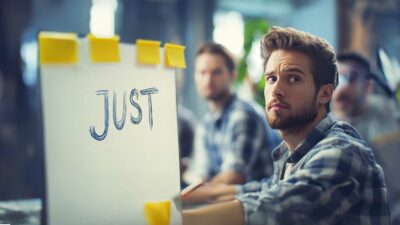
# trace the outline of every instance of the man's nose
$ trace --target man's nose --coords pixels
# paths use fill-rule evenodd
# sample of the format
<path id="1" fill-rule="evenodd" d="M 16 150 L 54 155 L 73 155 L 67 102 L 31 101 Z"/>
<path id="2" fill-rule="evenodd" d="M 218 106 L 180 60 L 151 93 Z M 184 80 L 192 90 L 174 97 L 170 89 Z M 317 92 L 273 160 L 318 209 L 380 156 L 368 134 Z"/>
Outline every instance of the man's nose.
<path id="1" fill-rule="evenodd" d="M 206 73 L 205 75 L 204 73 L 203 79 L 205 84 L 207 84 L 207 85 L 211 83 L 212 77 L 210 73 Z"/>
<path id="2" fill-rule="evenodd" d="M 283 82 L 282 82 L 278 79 L 273 85 L 271 92 L 272 92 L 272 96 L 275 97 L 283 97 L 285 92 L 284 91 L 284 86 Z"/>

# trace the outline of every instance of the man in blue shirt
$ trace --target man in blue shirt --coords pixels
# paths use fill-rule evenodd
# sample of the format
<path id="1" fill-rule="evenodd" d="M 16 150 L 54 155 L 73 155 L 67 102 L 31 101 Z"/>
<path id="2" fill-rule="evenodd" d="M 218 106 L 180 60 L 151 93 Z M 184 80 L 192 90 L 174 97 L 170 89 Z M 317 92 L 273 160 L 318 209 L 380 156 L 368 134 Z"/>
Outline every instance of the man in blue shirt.
<path id="1" fill-rule="evenodd" d="M 332 93 L 337 84 L 338 74 L 333 48 L 324 40 L 313 35 L 290 28 L 282 28 L 274 27 L 262 40 L 261 45 L 265 68 L 265 93 L 267 119 L 272 128 L 279 129 L 283 142 L 273 151 L 274 173 L 272 179 L 248 183 L 239 187 L 226 186 L 222 194 L 237 194 L 235 200 L 196 209 L 183 211 L 183 220 L 185 225 L 209 224 L 251 225 L 260 224 L 278 225 L 287 224 L 330 224 L 375 225 L 390 224 L 387 192 L 381 167 L 376 162 L 370 149 L 355 129 L 347 123 L 335 121 L 328 115 Z"/>
<path id="2" fill-rule="evenodd" d="M 195 64 L 195 80 L 198 93 L 206 100 L 210 109 L 201 122 L 196 132 L 194 151 L 191 163 L 188 172 L 183 176 L 188 183 L 193 183 L 199 181 L 207 181 L 212 184 L 222 183 L 225 184 L 237 184 L 253 180 L 257 180 L 272 175 L 272 161 L 270 155 L 273 148 L 279 144 L 279 138 L 275 133 L 268 125 L 262 110 L 260 114 L 251 104 L 240 99 L 233 93 L 232 84 L 235 78 L 235 64 L 233 58 L 229 52 L 221 45 L 213 43 L 207 43 L 200 47 L 197 53 Z"/>

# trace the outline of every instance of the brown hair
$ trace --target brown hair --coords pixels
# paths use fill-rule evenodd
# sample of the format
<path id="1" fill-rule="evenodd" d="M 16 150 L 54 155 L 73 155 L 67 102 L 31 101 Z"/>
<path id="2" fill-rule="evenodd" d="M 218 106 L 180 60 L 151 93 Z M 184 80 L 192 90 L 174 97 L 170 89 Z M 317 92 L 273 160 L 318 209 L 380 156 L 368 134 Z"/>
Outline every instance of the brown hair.
<path id="1" fill-rule="evenodd" d="M 313 75 L 314 83 L 317 90 L 323 85 L 328 84 L 332 84 L 335 89 L 338 82 L 338 74 L 335 53 L 332 46 L 325 40 L 309 33 L 290 28 L 273 27 L 270 32 L 265 35 L 261 41 L 261 54 L 264 61 L 264 67 L 265 67 L 273 51 L 281 49 L 284 50 L 290 50 L 300 52 L 308 56 L 311 60 L 311 71 Z M 330 110 L 330 100 L 326 105 L 325 104 L 328 113 Z"/>
<path id="2" fill-rule="evenodd" d="M 234 58 L 230 52 L 223 46 L 219 44 L 210 42 L 208 43 L 206 43 L 200 46 L 198 50 L 197 49 L 196 57 L 202 54 L 206 53 L 219 55 L 223 57 L 225 61 L 227 67 L 230 73 L 235 71 L 235 63 Z"/>

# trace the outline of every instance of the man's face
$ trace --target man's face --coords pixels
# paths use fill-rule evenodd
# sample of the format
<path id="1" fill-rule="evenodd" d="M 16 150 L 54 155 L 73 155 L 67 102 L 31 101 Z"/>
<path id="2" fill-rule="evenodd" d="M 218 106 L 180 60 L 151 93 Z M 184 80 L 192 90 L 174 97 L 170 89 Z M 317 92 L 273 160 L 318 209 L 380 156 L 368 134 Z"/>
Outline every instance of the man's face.
<path id="1" fill-rule="evenodd" d="M 317 94 L 311 69 L 311 61 L 309 57 L 302 53 L 294 51 L 281 50 L 277 50 L 272 52 L 265 69 L 265 76 L 266 82 L 264 91 L 266 103 L 266 110 L 268 122 L 273 129 L 281 129 L 299 128 L 309 123 L 315 119 L 318 111 Z"/>
<path id="2" fill-rule="evenodd" d="M 365 101 L 365 97 L 368 91 L 369 83 L 367 78 L 368 72 L 367 70 L 356 63 L 352 61 L 347 61 L 343 62 L 339 62 L 338 65 L 339 78 L 339 82 L 338 86 L 334 92 L 333 96 L 332 107 L 333 112 L 338 118 L 342 118 L 347 116 L 351 116 L 357 114 L 357 111 L 361 109 Z"/>
<path id="3" fill-rule="evenodd" d="M 230 94 L 230 86 L 233 81 L 234 77 L 234 73 L 229 71 L 223 56 L 216 54 L 204 53 L 196 57 L 195 68 L 195 76 L 196 86 L 198 91 L 200 95 L 208 100 L 213 101 L 218 101 Z"/>

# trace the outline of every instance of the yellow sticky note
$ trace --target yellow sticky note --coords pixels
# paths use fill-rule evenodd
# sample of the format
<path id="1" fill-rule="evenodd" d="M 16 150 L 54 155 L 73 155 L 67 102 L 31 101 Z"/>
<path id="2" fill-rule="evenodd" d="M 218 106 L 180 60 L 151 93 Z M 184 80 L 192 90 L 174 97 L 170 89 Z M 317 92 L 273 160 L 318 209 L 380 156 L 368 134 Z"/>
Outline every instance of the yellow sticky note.
<path id="1" fill-rule="evenodd" d="M 70 64 L 78 62 L 79 57 L 78 55 L 79 47 L 77 39 L 77 35 L 74 33 L 68 33 L 46 32 L 39 32 L 39 54 L 40 64 Z"/>
<path id="2" fill-rule="evenodd" d="M 120 60 L 119 41 L 119 37 L 118 35 L 108 38 L 101 37 L 97 37 L 89 33 L 88 37 L 89 45 L 90 57 L 92 62 L 119 62 Z"/>
<path id="3" fill-rule="evenodd" d="M 160 62 L 160 43 L 162 42 L 156 41 L 144 40 L 138 39 L 136 42 L 138 62 L 142 64 L 159 64 Z"/>
<path id="4" fill-rule="evenodd" d="M 163 201 L 161 202 L 150 202 L 146 203 L 144 207 L 145 211 L 145 215 L 147 222 L 148 225 L 169 225 L 170 223 L 170 205 L 171 205 L 170 201 Z"/>
<path id="5" fill-rule="evenodd" d="M 184 53 L 185 47 L 180 45 L 176 45 L 167 43 L 164 47 L 165 47 L 165 62 L 166 66 L 172 67 L 185 68 L 186 68 L 185 57 Z"/>

